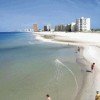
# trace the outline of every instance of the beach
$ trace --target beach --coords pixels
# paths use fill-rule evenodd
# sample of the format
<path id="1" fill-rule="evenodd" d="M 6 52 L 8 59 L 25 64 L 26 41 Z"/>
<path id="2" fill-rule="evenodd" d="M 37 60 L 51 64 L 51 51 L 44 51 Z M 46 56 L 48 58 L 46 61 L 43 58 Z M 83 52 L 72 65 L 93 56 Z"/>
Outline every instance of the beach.
<path id="1" fill-rule="evenodd" d="M 96 91 L 100 91 L 100 65 L 99 60 L 100 62 L 99 58 L 100 54 L 100 34 L 98 33 L 82 33 L 80 32 L 76 33 L 72 32 L 68 33 L 62 32 L 38 32 L 36 33 L 37 35 L 36 39 L 46 42 L 58 43 L 66 45 L 72 45 L 76 46 L 83 47 L 83 56 L 87 61 L 89 64 L 86 69 L 88 70 L 92 69 L 90 68 L 92 63 L 95 63 L 96 65 L 94 69 L 93 73 L 89 72 L 87 72 L 87 76 L 82 87 L 81 92 L 77 96 L 76 100 L 93 100 L 95 99 Z"/>

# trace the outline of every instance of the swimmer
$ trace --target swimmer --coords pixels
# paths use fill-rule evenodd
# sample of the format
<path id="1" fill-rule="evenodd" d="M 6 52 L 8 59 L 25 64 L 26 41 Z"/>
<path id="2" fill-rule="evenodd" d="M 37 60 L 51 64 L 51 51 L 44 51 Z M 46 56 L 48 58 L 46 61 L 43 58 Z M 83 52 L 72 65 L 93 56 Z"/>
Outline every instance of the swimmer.
<path id="1" fill-rule="evenodd" d="M 50 96 L 49 95 L 48 93 L 46 96 L 47 100 L 51 100 Z"/>

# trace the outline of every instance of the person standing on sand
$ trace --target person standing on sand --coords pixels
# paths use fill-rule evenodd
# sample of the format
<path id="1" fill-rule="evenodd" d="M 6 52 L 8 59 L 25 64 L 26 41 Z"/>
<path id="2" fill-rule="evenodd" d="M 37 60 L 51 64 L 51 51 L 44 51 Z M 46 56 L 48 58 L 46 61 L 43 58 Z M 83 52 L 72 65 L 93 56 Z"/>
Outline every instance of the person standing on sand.
<path id="1" fill-rule="evenodd" d="M 91 66 L 91 71 L 92 73 L 95 66 L 95 64 L 94 62 Z"/>
<path id="2" fill-rule="evenodd" d="M 47 100 L 51 100 L 50 96 L 49 95 L 48 93 L 46 96 Z"/>
<path id="3" fill-rule="evenodd" d="M 100 95 L 99 91 L 95 92 L 97 93 L 95 97 L 95 100 L 100 100 Z"/>
<path id="4" fill-rule="evenodd" d="M 78 52 L 80 52 L 80 47 L 78 47 Z"/>

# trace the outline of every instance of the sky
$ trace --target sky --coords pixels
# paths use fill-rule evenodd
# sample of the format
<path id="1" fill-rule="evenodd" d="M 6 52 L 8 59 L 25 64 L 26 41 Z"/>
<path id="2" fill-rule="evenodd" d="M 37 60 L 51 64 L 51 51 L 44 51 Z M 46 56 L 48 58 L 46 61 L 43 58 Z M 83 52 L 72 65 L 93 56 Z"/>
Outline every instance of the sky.
<path id="1" fill-rule="evenodd" d="M 50 24 L 53 26 L 59 24 L 68 24 L 72 22 L 75 22 L 76 18 L 84 17 L 88 17 L 91 18 L 91 28 L 100 28 L 100 0 L 0 0 L 0 31 L 14 31 L 27 28 L 31 28 L 34 23 L 37 23 L 41 29 L 43 26 L 44 25 Z"/>

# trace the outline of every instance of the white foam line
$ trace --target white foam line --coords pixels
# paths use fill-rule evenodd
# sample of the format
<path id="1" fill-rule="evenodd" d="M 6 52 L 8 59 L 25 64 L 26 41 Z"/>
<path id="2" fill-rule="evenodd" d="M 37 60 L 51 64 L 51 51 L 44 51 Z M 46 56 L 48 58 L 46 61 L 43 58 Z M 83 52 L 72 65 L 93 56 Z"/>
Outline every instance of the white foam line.
<path id="1" fill-rule="evenodd" d="M 57 64 L 58 70 L 58 79 L 62 77 L 63 73 L 60 66 L 58 65 L 60 64 Z M 56 63 L 57 63 L 57 62 L 56 61 Z"/>
<path id="2" fill-rule="evenodd" d="M 62 71 L 59 65 L 60 64 L 57 64 L 58 70 L 58 76 L 57 74 L 58 78 L 59 79 L 62 75 Z"/>
<path id="3" fill-rule="evenodd" d="M 56 80 L 57 82 L 62 73 L 62 71 L 60 72 L 57 62 L 56 64 L 56 68 L 54 77 L 50 80 L 44 88 L 47 88 L 50 84 L 51 86 L 52 81 L 55 81 Z"/>
<path id="4" fill-rule="evenodd" d="M 55 79 L 59 80 L 58 79 L 58 67 L 57 67 L 56 68 L 56 72 Z M 57 65 L 57 64 L 56 62 L 56 67 Z"/>
<path id="5" fill-rule="evenodd" d="M 76 78 L 75 75 L 72 70 L 62 63 L 60 60 L 56 59 L 55 61 L 59 63 L 65 67 L 72 75 L 74 78 L 76 85 L 77 93 L 78 91 L 78 83 Z"/>

